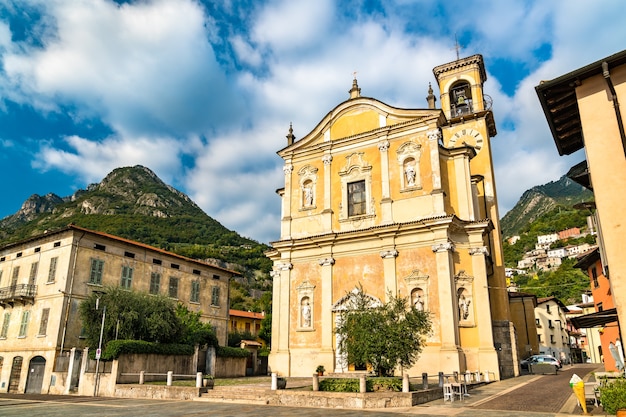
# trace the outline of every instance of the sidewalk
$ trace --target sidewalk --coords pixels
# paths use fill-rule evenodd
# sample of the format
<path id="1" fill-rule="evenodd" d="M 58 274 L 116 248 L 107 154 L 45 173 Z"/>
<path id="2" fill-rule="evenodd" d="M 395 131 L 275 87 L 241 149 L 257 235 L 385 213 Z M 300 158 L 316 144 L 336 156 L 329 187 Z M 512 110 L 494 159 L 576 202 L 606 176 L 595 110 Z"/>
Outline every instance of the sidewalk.
<path id="1" fill-rule="evenodd" d="M 521 393 L 514 392 L 519 389 L 520 392 L 530 389 L 541 391 L 541 384 L 550 384 L 549 376 L 525 374 L 521 376 L 495 382 L 472 389 L 462 401 L 457 400 L 452 402 L 441 399 L 424 404 L 409 408 L 403 408 L 375 410 L 379 412 L 395 413 L 405 415 L 438 416 L 455 416 L 466 417 L 479 415 L 483 417 L 516 417 L 523 416 L 546 417 L 566 417 L 583 415 L 582 409 L 578 406 L 576 398 L 569 386 L 565 390 L 561 390 L 567 398 L 558 412 L 538 412 L 532 410 L 535 399 L 531 397 L 520 397 Z M 578 375 L 586 381 L 593 377 L 592 373 L 596 369 L 587 367 L 582 369 L 569 367 L 570 373 L 586 370 L 586 374 Z M 505 409 L 507 403 L 518 403 L 521 401 L 527 403 L 529 408 L 525 411 Z M 587 405 L 588 415 L 602 416 L 606 415 L 600 406 Z M 500 400 L 505 405 L 496 409 L 485 409 L 480 406 L 493 400 Z M 564 375 L 568 380 L 570 375 Z M 565 367 L 561 372 L 566 371 Z M 533 384 L 535 388 L 529 384 Z"/>

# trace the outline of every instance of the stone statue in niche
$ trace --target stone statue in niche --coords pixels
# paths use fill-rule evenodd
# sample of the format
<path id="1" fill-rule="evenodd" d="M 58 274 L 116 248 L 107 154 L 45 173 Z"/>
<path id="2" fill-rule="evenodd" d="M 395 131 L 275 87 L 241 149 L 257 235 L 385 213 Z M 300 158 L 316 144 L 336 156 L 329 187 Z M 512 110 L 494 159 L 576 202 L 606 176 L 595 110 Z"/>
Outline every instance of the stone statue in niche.
<path id="1" fill-rule="evenodd" d="M 311 308 L 307 299 L 305 301 L 302 307 L 302 327 L 311 327 Z"/>
<path id="2" fill-rule="evenodd" d="M 408 187 L 409 186 L 415 186 L 416 175 L 415 168 L 413 164 L 410 163 L 406 165 L 405 170 L 405 174 Z"/>
<path id="3" fill-rule="evenodd" d="M 305 206 L 312 206 L 313 204 L 313 190 L 311 185 L 307 184 L 303 189 L 304 193 L 304 200 Z"/>
<path id="4" fill-rule="evenodd" d="M 459 318 L 462 320 L 467 320 L 469 316 L 469 308 L 471 301 L 470 299 L 465 297 L 465 296 L 462 292 L 459 296 L 458 304 L 459 306 Z"/>
<path id="5" fill-rule="evenodd" d="M 425 305 L 421 290 L 415 290 L 413 293 L 413 305 L 417 311 L 424 311 L 424 305 Z"/>
<path id="6" fill-rule="evenodd" d="M 417 311 L 424 311 L 424 302 L 420 294 L 418 294 L 416 299 L 414 303 L 414 305 Z"/>

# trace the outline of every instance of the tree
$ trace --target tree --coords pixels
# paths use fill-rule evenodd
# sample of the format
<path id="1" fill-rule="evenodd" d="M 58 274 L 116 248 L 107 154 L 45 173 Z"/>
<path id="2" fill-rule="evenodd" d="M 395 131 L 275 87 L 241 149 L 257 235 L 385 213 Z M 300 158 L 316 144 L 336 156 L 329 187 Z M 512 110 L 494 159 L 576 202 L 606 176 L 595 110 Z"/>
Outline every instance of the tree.
<path id="1" fill-rule="evenodd" d="M 80 314 L 89 346 L 98 346 L 104 306 L 107 308 L 105 321 L 103 329 L 103 347 L 107 341 L 119 339 L 134 340 L 141 340 L 150 342 L 171 343 L 179 341 L 182 328 L 180 320 L 176 314 L 174 301 L 164 296 L 126 290 L 119 287 L 104 287 L 103 295 L 94 293 L 80 304 Z M 98 310 L 95 309 L 96 301 L 100 297 Z"/>
<path id="2" fill-rule="evenodd" d="M 208 345 L 216 347 L 218 346 L 218 340 L 214 330 L 210 323 L 204 323 L 200 321 L 201 316 L 201 312 L 193 312 L 189 310 L 187 306 L 179 303 L 176 308 L 176 314 L 180 320 L 182 328 L 180 343 L 194 346 L 197 345 L 201 346 Z"/>
<path id="3" fill-rule="evenodd" d="M 348 362 L 360 365 L 371 364 L 378 376 L 386 376 L 392 374 L 397 367 L 410 367 L 417 361 L 425 343 L 425 336 L 433 330 L 429 312 L 419 311 L 413 306 L 409 305 L 408 300 L 388 294 L 389 301 L 382 305 L 375 305 L 371 297 L 365 294 L 361 286 L 354 291 L 348 294 L 347 309 L 341 313 L 335 332 L 339 341 L 339 346 Z"/>
<path id="4" fill-rule="evenodd" d="M 106 317 L 103 329 L 103 347 L 110 340 L 140 340 L 150 342 L 187 344 L 192 346 L 209 344 L 217 347 L 217 339 L 213 327 L 208 323 L 200 322 L 201 312 L 192 312 L 186 307 L 165 296 L 125 290 L 119 287 L 105 287 L 103 293 L 99 294 L 94 293 L 80 304 L 80 314 L 88 344 L 92 347 L 98 347 L 104 306 L 106 306 Z M 98 297 L 98 310 L 95 308 Z"/>

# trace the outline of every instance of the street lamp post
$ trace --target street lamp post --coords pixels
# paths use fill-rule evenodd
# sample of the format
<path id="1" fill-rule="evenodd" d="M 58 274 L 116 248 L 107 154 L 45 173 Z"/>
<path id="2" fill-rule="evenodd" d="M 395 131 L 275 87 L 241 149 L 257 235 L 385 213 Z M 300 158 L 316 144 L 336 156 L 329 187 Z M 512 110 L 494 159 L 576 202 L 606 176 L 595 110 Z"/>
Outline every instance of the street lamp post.
<path id="1" fill-rule="evenodd" d="M 99 343 L 98 348 L 96 352 L 96 368 L 94 384 L 94 397 L 97 396 L 99 385 L 99 365 L 101 354 L 103 334 L 104 327 L 106 314 L 106 304 L 103 308 L 103 312 L 100 332 Z M 98 294 L 96 301 L 96 311 L 98 309 L 100 298 L 104 292 L 100 293 L 96 293 Z"/>

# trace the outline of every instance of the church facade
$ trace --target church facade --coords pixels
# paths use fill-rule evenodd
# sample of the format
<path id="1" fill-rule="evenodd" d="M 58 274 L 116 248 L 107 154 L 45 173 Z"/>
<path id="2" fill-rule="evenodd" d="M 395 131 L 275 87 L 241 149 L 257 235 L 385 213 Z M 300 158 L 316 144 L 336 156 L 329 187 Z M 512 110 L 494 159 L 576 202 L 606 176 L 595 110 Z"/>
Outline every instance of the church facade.
<path id="1" fill-rule="evenodd" d="M 286 147 L 277 153 L 284 159 L 285 185 L 277 191 L 281 199 L 281 234 L 268 255 L 273 261 L 273 304 L 270 370 L 286 376 L 311 376 L 318 364 L 333 372 L 353 371 L 355 366 L 344 362 L 333 330 L 351 291 L 360 286 L 373 301 L 384 303 L 390 294 L 408 298 L 416 307 L 432 313 L 433 330 L 419 359 L 408 374 L 488 371 L 498 379 L 518 373 L 514 330 L 509 315 L 490 140 L 497 133 L 489 98 L 482 93 L 486 75 L 482 56 L 476 55 L 436 67 L 433 71 L 440 90 L 440 109 L 430 87 L 425 109 L 400 109 L 362 95 L 355 78 L 349 99 L 332 109 L 309 134 L 296 141 L 290 127 Z"/>

